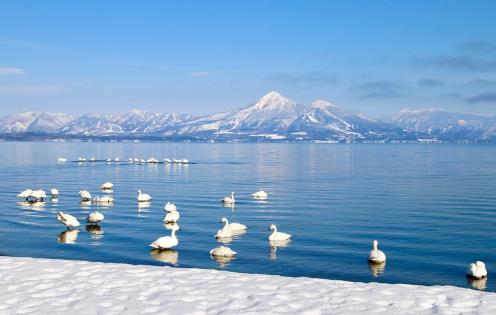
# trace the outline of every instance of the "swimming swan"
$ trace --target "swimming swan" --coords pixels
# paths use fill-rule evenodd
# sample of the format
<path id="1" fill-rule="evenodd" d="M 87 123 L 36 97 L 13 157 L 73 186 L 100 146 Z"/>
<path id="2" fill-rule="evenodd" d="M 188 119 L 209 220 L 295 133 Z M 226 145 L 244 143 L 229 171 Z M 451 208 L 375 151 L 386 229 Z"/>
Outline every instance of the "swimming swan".
<path id="1" fill-rule="evenodd" d="M 258 199 L 267 199 L 269 194 L 264 191 L 258 191 L 256 192 L 251 194 L 252 197 Z"/>
<path id="2" fill-rule="evenodd" d="M 80 226 L 80 224 L 78 220 L 73 216 L 72 215 L 61 212 L 58 212 L 57 219 L 60 222 L 66 226 L 67 226 L 69 230 L 71 228 Z"/>
<path id="3" fill-rule="evenodd" d="M 220 246 L 211 250 L 210 253 L 211 256 L 230 257 L 234 257 L 237 253 L 229 248 L 229 247 L 224 246 Z"/>
<path id="4" fill-rule="evenodd" d="M 97 211 L 95 211 L 90 213 L 89 213 L 87 217 L 87 222 L 92 225 L 93 224 L 97 224 L 102 221 L 103 221 L 104 217 L 105 216 L 101 213 Z"/>
<path id="5" fill-rule="evenodd" d="M 172 229 L 171 232 L 171 236 L 167 236 L 161 237 L 156 240 L 149 245 L 150 246 L 157 249 L 169 249 L 173 247 L 178 245 L 178 240 L 175 234 L 175 233 L 177 229 Z"/>
<path id="6" fill-rule="evenodd" d="M 91 194 L 86 190 L 83 190 L 79 191 L 79 196 L 80 196 L 82 201 L 91 201 Z"/>
<path id="7" fill-rule="evenodd" d="M 42 201 L 46 198 L 46 192 L 43 190 L 36 190 L 32 191 L 28 198 L 33 202 Z"/>
<path id="8" fill-rule="evenodd" d="M 475 263 L 471 263 L 468 268 L 467 271 L 467 275 L 470 277 L 477 279 L 481 279 L 487 276 L 487 270 L 484 263 L 481 261 L 476 261 Z"/>
<path id="9" fill-rule="evenodd" d="M 231 230 L 234 231 L 246 230 L 247 228 L 247 226 L 239 223 L 229 223 L 227 219 L 228 218 L 223 217 L 221 220 L 222 223 L 224 223 L 224 228 L 226 228 L 226 227 Z"/>
<path id="10" fill-rule="evenodd" d="M 270 230 L 274 230 L 273 231 L 269 236 L 269 241 L 279 241 L 286 240 L 290 239 L 292 235 L 287 233 L 279 232 L 278 233 L 277 228 L 275 224 L 271 224 L 269 228 Z"/>
<path id="11" fill-rule="evenodd" d="M 386 256 L 382 251 L 378 249 L 378 242 L 379 241 L 375 240 L 373 242 L 373 248 L 370 252 L 368 259 L 368 261 L 375 263 L 382 263 L 386 261 Z"/>
<path id="12" fill-rule="evenodd" d="M 177 211 L 177 207 L 173 203 L 167 202 L 165 206 L 164 205 L 164 210 L 167 212 Z"/>
<path id="13" fill-rule="evenodd" d="M 59 193 L 58 189 L 54 188 L 52 188 L 50 192 L 51 194 L 51 198 L 54 199 L 58 198 Z"/>
<path id="14" fill-rule="evenodd" d="M 235 203 L 235 199 L 234 197 L 235 193 L 233 192 L 231 192 L 230 196 L 224 197 L 221 201 L 226 204 L 233 204 Z"/>
<path id="15" fill-rule="evenodd" d="M 137 198 L 138 202 L 147 202 L 151 200 L 152 199 L 150 195 L 148 194 L 144 194 L 140 191 L 142 190 L 138 190 L 138 194 Z"/>
<path id="16" fill-rule="evenodd" d="M 175 223 L 179 220 L 180 216 L 179 212 L 177 211 L 172 211 L 167 213 L 163 221 L 167 223 Z"/>
<path id="17" fill-rule="evenodd" d="M 113 183 L 109 182 L 107 182 L 103 183 L 100 187 L 100 189 L 105 190 L 111 190 L 113 187 Z"/>
<path id="18" fill-rule="evenodd" d="M 232 231 L 227 224 L 227 219 L 226 221 L 224 217 L 223 220 L 220 222 L 225 224 L 224 225 L 222 229 L 218 230 L 215 236 L 217 238 L 223 239 L 224 238 L 230 238 L 233 236 L 233 232 Z"/>

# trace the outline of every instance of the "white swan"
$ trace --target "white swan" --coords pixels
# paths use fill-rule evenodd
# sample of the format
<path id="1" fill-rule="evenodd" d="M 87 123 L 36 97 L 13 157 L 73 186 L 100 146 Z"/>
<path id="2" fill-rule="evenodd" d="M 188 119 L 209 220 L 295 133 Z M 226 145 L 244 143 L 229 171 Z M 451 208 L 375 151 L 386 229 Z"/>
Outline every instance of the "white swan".
<path id="1" fill-rule="evenodd" d="M 229 247 L 224 246 L 220 246 L 215 248 L 210 251 L 210 255 L 214 256 L 227 257 L 234 257 L 237 253 L 229 248 Z"/>
<path id="2" fill-rule="evenodd" d="M 120 162 L 120 158 L 119 157 L 115 157 L 117 158 L 114 158 L 114 162 L 119 163 Z"/>
<path id="3" fill-rule="evenodd" d="M 173 203 L 167 202 L 165 206 L 164 205 L 164 210 L 167 212 L 177 211 L 177 207 Z"/>
<path id="4" fill-rule="evenodd" d="M 166 158 L 164 159 L 165 163 L 171 163 L 172 162 L 171 159 Z"/>
<path id="5" fill-rule="evenodd" d="M 172 229 L 171 232 L 171 236 L 167 236 L 161 237 L 156 240 L 149 245 L 150 246 L 157 249 L 169 249 L 173 247 L 178 245 L 178 240 L 175 234 L 175 233 L 177 229 Z"/>
<path id="6" fill-rule="evenodd" d="M 39 201 L 44 201 L 44 200 L 46 197 L 46 192 L 43 190 L 35 190 L 33 191 L 32 191 L 29 197 L 30 200 L 34 202 Z"/>
<path id="7" fill-rule="evenodd" d="M 224 225 L 222 229 L 218 230 L 215 236 L 217 238 L 230 238 L 233 236 L 233 232 L 232 231 L 227 224 L 227 220 L 223 220 L 226 218 L 222 218 L 224 219 L 220 222 L 223 223 L 224 223 Z"/>
<path id="8" fill-rule="evenodd" d="M 145 163 L 159 163 L 159 160 L 153 157 L 151 157 L 145 161 L 147 162 Z"/>
<path id="9" fill-rule="evenodd" d="M 286 240 L 290 239 L 292 235 L 287 233 L 279 232 L 278 233 L 277 228 L 275 224 L 271 224 L 269 228 L 269 229 L 273 231 L 269 236 L 269 241 L 279 241 Z"/>
<path id="10" fill-rule="evenodd" d="M 96 160 L 95 157 L 91 157 L 90 160 L 92 162 L 94 162 Z"/>
<path id="11" fill-rule="evenodd" d="M 132 158 L 128 158 L 128 163 L 133 163 L 133 159 Z"/>
<path id="12" fill-rule="evenodd" d="M 133 159 L 134 163 L 138 163 L 141 161 L 137 158 L 135 158 Z"/>
<path id="13" fill-rule="evenodd" d="M 65 158 L 59 157 L 58 160 L 58 162 L 65 162 L 68 160 Z"/>
<path id="14" fill-rule="evenodd" d="M 67 226 L 69 230 L 71 228 L 80 226 L 80 224 L 78 220 L 73 216 L 72 215 L 61 212 L 58 212 L 57 219 L 60 222 L 66 226 Z"/>
<path id="15" fill-rule="evenodd" d="M 51 194 L 51 198 L 54 199 L 58 198 L 59 194 L 59 193 L 58 189 L 54 188 L 52 188 L 50 192 Z"/>
<path id="16" fill-rule="evenodd" d="M 137 198 L 138 202 L 147 202 L 151 200 L 152 198 L 149 194 L 145 194 L 140 191 L 142 190 L 138 190 L 138 194 Z"/>
<path id="17" fill-rule="evenodd" d="M 86 190 L 83 190 L 79 191 L 79 196 L 80 196 L 82 201 L 91 201 L 92 197 L 91 199 L 91 194 Z"/>
<path id="18" fill-rule="evenodd" d="M 185 159 L 182 159 L 181 162 L 183 164 L 189 164 L 189 160 Z"/>
<path id="19" fill-rule="evenodd" d="M 140 163 L 146 163 L 145 159 L 140 159 Z"/>
<path id="20" fill-rule="evenodd" d="M 234 197 L 235 193 L 233 192 L 231 192 L 230 196 L 224 197 L 221 201 L 226 204 L 233 204 L 235 203 L 235 199 Z"/>
<path id="21" fill-rule="evenodd" d="M 475 263 L 471 263 L 468 268 L 467 271 L 467 275 L 473 278 L 477 279 L 481 279 L 487 276 L 487 270 L 484 263 L 481 261 L 476 261 Z"/>
<path id="22" fill-rule="evenodd" d="M 107 182 L 103 183 L 100 187 L 100 189 L 105 190 L 111 190 L 113 187 L 113 183 L 109 182 Z"/>
<path id="23" fill-rule="evenodd" d="M 239 223 L 229 223 L 227 218 L 223 217 L 221 220 L 222 223 L 224 223 L 224 227 L 226 227 L 233 231 L 247 230 L 247 226 Z"/>
<path id="24" fill-rule="evenodd" d="M 177 211 L 171 211 L 167 213 L 163 221 L 167 223 L 175 223 L 179 220 L 180 216 L 179 212 Z"/>
<path id="25" fill-rule="evenodd" d="M 180 159 L 173 159 L 173 162 L 176 163 L 182 163 L 182 160 Z"/>
<path id="26" fill-rule="evenodd" d="M 252 197 L 258 199 L 267 199 L 268 197 L 268 193 L 262 190 L 263 191 L 258 191 L 254 193 L 251 194 Z"/>
<path id="27" fill-rule="evenodd" d="M 96 211 L 89 213 L 87 217 L 87 222 L 90 224 L 97 224 L 102 221 L 103 221 L 104 217 L 105 216 L 101 213 L 97 211 Z"/>
<path id="28" fill-rule="evenodd" d="M 102 204 L 107 203 L 107 204 L 112 203 L 114 202 L 114 198 L 107 196 L 103 196 L 101 197 L 97 196 L 93 198 L 93 202 L 96 203 Z"/>
<path id="29" fill-rule="evenodd" d="M 31 193 L 34 191 L 30 189 L 28 189 L 23 191 L 16 196 L 19 198 L 23 198 L 27 200 L 31 195 Z"/>
<path id="30" fill-rule="evenodd" d="M 386 256 L 382 251 L 378 249 L 378 242 L 379 241 L 375 240 L 373 242 L 373 248 L 370 252 L 368 259 L 368 261 L 375 263 L 382 263 L 386 261 Z"/>

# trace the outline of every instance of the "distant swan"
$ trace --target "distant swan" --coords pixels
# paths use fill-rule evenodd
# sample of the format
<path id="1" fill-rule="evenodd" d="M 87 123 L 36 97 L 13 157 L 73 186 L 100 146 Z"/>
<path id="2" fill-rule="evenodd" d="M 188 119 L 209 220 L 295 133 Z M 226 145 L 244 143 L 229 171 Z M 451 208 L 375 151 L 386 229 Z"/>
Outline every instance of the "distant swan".
<path id="1" fill-rule="evenodd" d="M 247 226 L 239 223 L 229 223 L 227 218 L 223 217 L 221 220 L 221 222 L 225 224 L 224 227 L 225 229 L 226 227 L 233 231 L 247 230 Z"/>
<path id="2" fill-rule="evenodd" d="M 231 196 L 224 197 L 221 201 L 226 204 L 233 204 L 235 203 L 235 199 L 234 197 L 235 193 L 233 192 L 229 195 Z"/>
<path id="3" fill-rule="evenodd" d="M 61 212 L 58 212 L 57 219 L 60 222 L 66 226 L 67 226 L 69 230 L 71 228 L 80 226 L 80 224 L 78 220 L 73 216 L 72 215 Z"/>
<path id="4" fill-rule="evenodd" d="M 167 213 L 163 221 L 167 223 L 175 223 L 179 220 L 180 216 L 179 212 L 177 211 L 172 211 Z"/>
<path id="5" fill-rule="evenodd" d="M 167 236 L 161 237 L 156 240 L 149 245 L 150 246 L 157 249 L 169 249 L 173 247 L 178 245 L 178 240 L 175 234 L 175 233 L 177 229 L 172 229 L 171 232 L 171 236 Z"/>
<path id="6" fill-rule="evenodd" d="M 475 263 L 471 263 L 468 268 L 467 271 L 467 275 L 470 277 L 477 279 L 481 279 L 487 276 L 487 270 L 484 263 L 481 261 L 476 261 Z"/>
<path id="7" fill-rule="evenodd" d="M 93 198 L 93 202 L 101 204 L 108 203 L 112 203 L 114 202 L 114 198 L 107 196 L 103 196 L 101 197 L 97 196 Z"/>
<path id="8" fill-rule="evenodd" d="M 292 235 L 287 233 L 279 232 L 278 233 L 277 228 L 275 224 L 271 224 L 269 228 L 269 229 L 273 231 L 269 236 L 269 241 L 281 241 L 290 239 Z"/>
<path id="9" fill-rule="evenodd" d="M 102 221 L 103 221 L 104 217 L 105 216 L 101 213 L 97 211 L 96 211 L 89 213 L 87 217 L 87 222 L 90 224 L 97 224 Z"/>
<path id="10" fill-rule="evenodd" d="M 113 187 L 113 183 L 109 182 L 107 182 L 103 183 L 100 187 L 100 189 L 105 190 L 111 190 Z"/>
<path id="11" fill-rule="evenodd" d="M 251 194 L 252 197 L 258 199 L 267 199 L 268 197 L 268 193 L 264 191 L 258 191 L 256 192 Z"/>
<path id="12" fill-rule="evenodd" d="M 167 202 L 165 206 L 164 205 L 164 210 L 168 212 L 177 211 L 177 207 L 173 203 Z"/>
<path id="13" fill-rule="evenodd" d="M 159 163 L 159 160 L 153 157 L 151 157 L 145 161 L 147 162 L 145 163 Z"/>
<path id="14" fill-rule="evenodd" d="M 172 162 L 171 159 L 166 158 L 163 160 L 167 163 L 171 163 Z"/>
<path id="15" fill-rule="evenodd" d="M 58 160 L 58 162 L 65 162 L 68 160 L 65 158 L 59 157 Z"/>
<path id="16" fill-rule="evenodd" d="M 215 248 L 210 251 L 210 255 L 214 256 L 227 257 L 232 257 L 236 255 L 237 253 L 229 248 L 229 247 L 224 246 L 220 246 Z"/>
<path id="17" fill-rule="evenodd" d="M 31 193 L 34 191 L 30 189 L 28 189 L 23 191 L 16 196 L 19 198 L 23 198 L 27 200 L 31 195 Z"/>
<path id="18" fill-rule="evenodd" d="M 59 193 L 58 189 L 54 188 L 52 188 L 50 192 L 51 192 L 51 198 L 54 199 L 58 198 Z"/>
<path id="19" fill-rule="evenodd" d="M 151 200 L 152 199 L 150 195 L 149 194 L 145 194 L 140 191 L 142 190 L 138 190 L 138 194 L 137 198 L 138 202 L 147 202 Z"/>
<path id="20" fill-rule="evenodd" d="M 386 258 L 386 256 L 382 251 L 378 249 L 378 242 L 379 241 L 375 240 L 373 242 L 373 248 L 370 252 L 368 259 L 370 262 L 377 263 L 381 263 L 385 262 Z"/>
<path id="21" fill-rule="evenodd" d="M 79 196 L 80 196 L 82 201 L 91 201 L 91 194 L 86 190 L 83 190 L 79 191 Z"/>
<path id="22" fill-rule="evenodd" d="M 182 159 L 181 162 L 183 164 L 189 164 L 189 160 L 185 159 Z"/>

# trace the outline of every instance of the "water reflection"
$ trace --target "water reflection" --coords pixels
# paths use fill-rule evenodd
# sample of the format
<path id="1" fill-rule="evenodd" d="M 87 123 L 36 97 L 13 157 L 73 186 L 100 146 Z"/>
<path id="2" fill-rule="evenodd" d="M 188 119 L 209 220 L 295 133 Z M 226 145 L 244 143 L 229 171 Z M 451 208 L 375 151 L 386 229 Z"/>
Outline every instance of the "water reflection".
<path id="1" fill-rule="evenodd" d="M 234 212 L 235 206 L 235 204 L 224 203 L 221 205 L 225 208 L 230 208 L 232 212 Z"/>
<path id="2" fill-rule="evenodd" d="M 90 225 L 92 224 L 87 224 L 84 229 L 90 233 L 91 240 L 94 241 L 93 245 L 99 245 L 101 244 L 100 240 L 103 238 L 104 232 L 100 225 L 96 224 Z"/>
<path id="3" fill-rule="evenodd" d="M 28 201 L 19 201 L 17 202 L 21 209 L 25 210 L 40 211 L 44 210 L 45 204 L 45 202 L 41 201 L 32 202 Z"/>
<path id="4" fill-rule="evenodd" d="M 220 243 L 225 244 L 223 245 L 227 245 L 231 243 L 233 239 L 232 237 L 223 237 L 219 238 L 216 238 L 216 240 Z"/>
<path id="5" fill-rule="evenodd" d="M 80 204 L 81 209 L 90 209 L 92 202 L 90 201 L 81 201 Z"/>
<path id="6" fill-rule="evenodd" d="M 279 247 L 284 248 L 282 247 L 287 247 L 291 241 L 291 240 L 287 239 L 289 240 L 275 240 L 269 241 L 269 256 L 271 260 L 276 260 L 277 258 L 277 251 Z"/>
<path id="7" fill-rule="evenodd" d="M 179 230 L 180 228 L 179 224 L 175 223 L 165 223 L 164 226 L 167 230 L 171 230 L 176 229 L 174 230 Z"/>
<path id="8" fill-rule="evenodd" d="M 467 276 L 467 284 L 473 288 L 479 290 L 485 290 L 487 287 L 487 277 L 485 277 L 481 279 L 477 279 Z"/>
<path id="9" fill-rule="evenodd" d="M 370 270 L 373 277 L 378 277 L 385 272 L 386 262 L 378 263 L 374 263 L 369 261 L 368 264 Z"/>
<path id="10" fill-rule="evenodd" d="M 174 265 L 174 266 L 177 265 L 178 261 L 178 252 L 174 250 L 170 249 L 160 250 L 162 249 L 153 249 L 148 253 L 156 260 Z"/>
<path id="11" fill-rule="evenodd" d="M 228 266 L 232 260 L 236 259 L 236 257 L 235 256 L 231 257 L 221 256 L 217 256 L 211 255 L 211 258 L 217 262 L 220 268 L 224 268 Z"/>
<path id="12" fill-rule="evenodd" d="M 55 204 L 59 202 L 59 199 L 57 198 L 51 198 L 51 202 Z"/>
<path id="13" fill-rule="evenodd" d="M 72 230 L 66 230 L 62 232 L 59 234 L 57 239 L 58 241 L 58 243 L 69 244 L 75 244 L 78 237 L 79 229 L 74 229 Z"/>
<path id="14" fill-rule="evenodd" d="M 100 189 L 102 193 L 112 194 L 114 191 L 111 189 L 104 189 L 102 188 Z"/>
<path id="15" fill-rule="evenodd" d="M 141 209 L 145 209 L 150 207 L 151 206 L 151 202 L 138 202 L 138 208 Z"/>

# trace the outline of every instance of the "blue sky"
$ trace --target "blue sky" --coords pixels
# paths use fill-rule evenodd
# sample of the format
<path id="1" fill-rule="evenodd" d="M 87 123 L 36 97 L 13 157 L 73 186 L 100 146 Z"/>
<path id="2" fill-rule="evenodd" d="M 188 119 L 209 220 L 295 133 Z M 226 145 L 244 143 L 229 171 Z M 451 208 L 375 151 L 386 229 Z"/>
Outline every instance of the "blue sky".
<path id="1" fill-rule="evenodd" d="M 466 113 L 496 114 L 496 1 L 174 1 L 38 1 L 6 0 L 0 3 L 0 115 L 31 110 L 72 113 L 125 111 L 134 108 L 154 111 L 205 114 L 247 105 L 272 89 L 301 103 L 309 103 L 316 99 L 326 99 L 338 105 L 367 112 L 379 117 L 385 116 L 404 108 L 436 107 Z"/>

